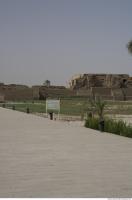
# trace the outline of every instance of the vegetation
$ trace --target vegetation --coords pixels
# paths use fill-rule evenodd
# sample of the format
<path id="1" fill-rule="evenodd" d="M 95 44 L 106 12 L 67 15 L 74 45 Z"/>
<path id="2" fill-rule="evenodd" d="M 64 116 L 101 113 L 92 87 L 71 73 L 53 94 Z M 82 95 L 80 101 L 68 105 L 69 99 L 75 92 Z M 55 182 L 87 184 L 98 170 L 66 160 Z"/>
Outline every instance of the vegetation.
<path id="1" fill-rule="evenodd" d="M 88 117 L 85 122 L 85 127 L 90 128 L 97 130 L 99 130 L 120 135 L 132 138 L 132 126 L 125 124 L 127 123 L 121 120 L 117 121 L 116 121 L 112 119 L 106 118 L 104 120 L 104 111 L 106 104 L 106 102 L 102 101 L 100 98 L 93 102 L 92 103 L 92 104 L 95 108 L 98 115 L 98 117 Z"/>
<path id="2" fill-rule="evenodd" d="M 61 114 L 70 115 L 75 115 L 82 116 L 84 113 L 86 116 L 86 113 L 92 112 L 95 116 L 98 115 L 97 109 L 100 112 L 98 113 L 102 112 L 100 109 L 100 111 L 96 108 L 99 108 L 101 105 L 98 103 L 97 102 L 92 102 L 94 104 L 90 104 L 92 103 L 86 97 L 84 98 L 77 97 L 75 98 L 65 98 L 61 99 Z M 103 110 L 103 115 L 120 114 L 132 114 L 132 101 L 105 101 L 105 104 Z M 28 108 L 29 106 L 30 112 L 37 113 L 35 112 L 41 113 L 45 113 L 46 111 L 46 109 L 45 100 L 41 101 L 35 101 L 17 102 L 9 102 L 5 103 L 5 106 L 12 109 L 12 106 L 15 105 L 15 108 L 16 110 L 26 112 L 27 106 Z M 4 104 L 0 104 L 1 106 Z M 95 105 L 95 103 L 96 103 L 98 104 Z M 102 106 L 103 108 L 103 105 Z"/>
<path id="3" fill-rule="evenodd" d="M 106 104 L 106 102 L 100 99 L 102 98 L 98 97 L 96 100 L 92 101 L 91 100 L 91 104 L 95 112 L 97 112 L 97 113 L 99 117 L 99 119 L 103 119 L 104 115 L 104 111 Z"/>
<path id="4" fill-rule="evenodd" d="M 29 111 L 33 113 L 37 113 L 35 112 L 41 113 L 45 113 L 46 107 L 44 102 L 42 103 L 37 103 L 27 102 L 23 103 L 25 102 L 20 103 L 16 102 L 18 103 L 6 103 L 5 106 L 6 108 L 13 109 L 13 106 L 15 106 L 15 110 L 23 112 L 27 112 L 27 108 L 29 108 Z"/>
<path id="5" fill-rule="evenodd" d="M 48 80 L 45 80 L 43 84 L 43 86 L 45 86 L 49 87 L 51 84 L 52 83 Z"/>
<path id="6" fill-rule="evenodd" d="M 104 121 L 104 131 L 107 132 L 112 133 L 123 136 L 132 138 L 132 126 L 130 125 L 128 125 L 123 121 L 122 120 L 116 121 L 112 119 L 106 118 Z M 90 128 L 97 130 L 100 130 L 99 125 L 99 118 L 89 118 L 87 119 L 86 119 L 85 123 L 85 127 Z"/>
<path id="7" fill-rule="evenodd" d="M 127 48 L 130 54 L 132 55 L 132 41 L 131 39 L 127 45 Z"/>
<path id="8" fill-rule="evenodd" d="M 97 130 L 99 130 L 99 119 L 97 118 L 91 117 L 93 118 L 89 118 L 85 120 L 85 127 Z"/>
<path id="9" fill-rule="evenodd" d="M 80 116 L 85 113 L 88 113 L 87 118 L 85 122 L 86 127 L 98 130 L 101 128 L 99 126 L 100 118 L 104 118 L 104 115 L 109 114 L 132 114 L 132 103 L 131 101 L 127 102 L 111 101 L 107 101 L 107 103 L 98 99 L 97 100 L 92 102 L 90 100 L 89 102 L 87 98 L 71 98 L 67 99 L 62 99 L 61 102 L 61 114 L 70 115 L 80 115 Z M 27 108 L 29 108 L 30 113 L 45 113 L 46 111 L 46 102 L 44 101 L 29 101 L 25 102 L 9 102 L 4 104 L 0 104 L 2 107 L 3 105 L 7 108 L 24 112 L 27 112 Z M 121 121 L 115 121 L 111 119 L 105 117 L 104 122 L 104 131 L 107 132 L 113 133 L 124 136 L 128 137 L 132 137 L 132 126 L 128 125 L 124 122 L 120 120 Z M 93 118 L 93 114 L 94 112 L 94 116 Z"/>

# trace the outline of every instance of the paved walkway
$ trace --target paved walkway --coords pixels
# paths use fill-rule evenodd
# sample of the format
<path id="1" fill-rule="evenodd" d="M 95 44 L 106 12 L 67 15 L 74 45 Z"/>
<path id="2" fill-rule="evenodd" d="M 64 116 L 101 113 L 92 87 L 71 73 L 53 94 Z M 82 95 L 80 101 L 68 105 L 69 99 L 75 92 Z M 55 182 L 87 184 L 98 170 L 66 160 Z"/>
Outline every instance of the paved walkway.
<path id="1" fill-rule="evenodd" d="M 52 121 L 36 116 L 6 109 L 0 107 L 0 197 L 132 197 L 132 139 L 127 138 L 106 133 L 102 133 L 92 130 L 84 128 L 81 123 L 75 122 L 66 122 Z"/>

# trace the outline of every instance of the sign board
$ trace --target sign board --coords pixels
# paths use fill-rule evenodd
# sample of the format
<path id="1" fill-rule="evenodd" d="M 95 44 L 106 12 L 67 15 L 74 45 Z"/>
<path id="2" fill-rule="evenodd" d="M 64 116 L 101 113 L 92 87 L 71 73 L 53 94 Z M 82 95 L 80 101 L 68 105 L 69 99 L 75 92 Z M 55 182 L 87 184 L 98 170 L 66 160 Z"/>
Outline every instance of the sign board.
<path id="1" fill-rule="evenodd" d="M 55 100 L 47 99 L 46 102 L 46 113 L 48 109 L 49 110 L 55 110 L 59 112 L 60 110 L 60 100 Z"/>

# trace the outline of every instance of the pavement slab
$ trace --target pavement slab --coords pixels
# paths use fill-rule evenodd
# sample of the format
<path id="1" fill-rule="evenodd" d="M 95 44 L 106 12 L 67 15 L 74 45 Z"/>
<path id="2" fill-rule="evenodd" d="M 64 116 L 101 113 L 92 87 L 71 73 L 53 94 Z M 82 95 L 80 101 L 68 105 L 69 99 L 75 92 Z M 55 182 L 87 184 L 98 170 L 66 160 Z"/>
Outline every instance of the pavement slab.
<path id="1" fill-rule="evenodd" d="M 90 129 L 84 127 L 82 122 L 75 122 L 53 121 L 37 116 L 3 108 L 0 108 L 0 197 L 16 197 L 21 198 L 32 197 L 36 198 L 43 197 L 43 198 L 50 197 L 61 198 L 70 197 L 96 197 L 132 197 L 132 139 L 108 133 L 104 133 Z"/>

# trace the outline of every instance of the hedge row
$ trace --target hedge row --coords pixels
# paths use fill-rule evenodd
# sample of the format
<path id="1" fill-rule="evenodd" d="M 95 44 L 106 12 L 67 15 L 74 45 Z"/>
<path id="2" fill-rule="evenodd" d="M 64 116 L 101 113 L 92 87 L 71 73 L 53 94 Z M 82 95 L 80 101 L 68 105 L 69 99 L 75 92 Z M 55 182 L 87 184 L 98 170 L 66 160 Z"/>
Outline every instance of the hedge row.
<path id="1" fill-rule="evenodd" d="M 108 118 L 104 120 L 104 132 L 114 133 L 115 134 L 127 137 L 132 138 L 132 127 L 131 125 L 127 125 L 126 122 L 122 121 L 123 120 L 116 121 L 112 119 L 108 119 Z M 88 118 L 85 122 L 85 127 L 90 128 L 97 130 L 101 129 L 99 127 L 99 119 L 97 118 Z"/>

